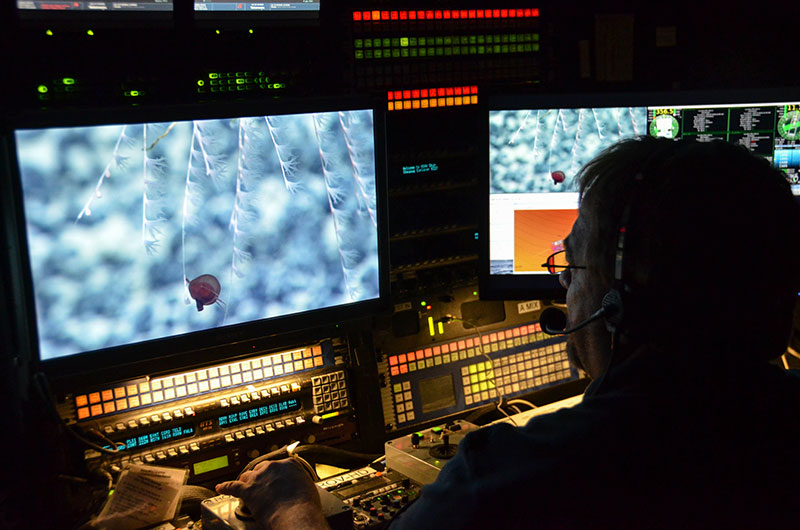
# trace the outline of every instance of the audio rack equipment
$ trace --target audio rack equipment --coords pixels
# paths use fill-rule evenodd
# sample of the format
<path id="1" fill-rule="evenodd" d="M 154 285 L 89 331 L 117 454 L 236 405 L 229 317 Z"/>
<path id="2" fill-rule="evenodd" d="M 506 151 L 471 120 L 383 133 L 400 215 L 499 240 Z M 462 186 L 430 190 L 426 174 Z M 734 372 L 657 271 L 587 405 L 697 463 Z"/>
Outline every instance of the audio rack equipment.
<path id="1" fill-rule="evenodd" d="M 59 412 L 67 423 L 75 423 L 82 431 L 98 433 L 106 439 L 108 449 L 112 443 L 125 445 L 118 455 L 104 458 L 121 466 L 128 462 L 171 465 L 190 469 L 189 483 L 213 481 L 236 472 L 253 458 L 292 442 L 336 444 L 350 440 L 357 430 L 348 384 L 348 377 L 341 357 L 335 356 L 333 340 L 327 340 L 286 351 L 267 353 L 193 370 L 150 378 L 145 377 L 72 394 L 59 407 Z M 101 464 L 101 452 L 91 449 L 84 453 L 89 466 Z"/>

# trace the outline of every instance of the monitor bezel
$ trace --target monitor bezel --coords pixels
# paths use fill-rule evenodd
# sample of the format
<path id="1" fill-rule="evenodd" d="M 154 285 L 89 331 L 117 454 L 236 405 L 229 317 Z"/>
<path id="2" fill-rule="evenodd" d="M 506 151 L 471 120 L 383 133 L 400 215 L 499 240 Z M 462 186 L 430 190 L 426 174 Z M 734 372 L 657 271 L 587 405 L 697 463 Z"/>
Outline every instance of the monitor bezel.
<path id="1" fill-rule="evenodd" d="M 773 87 L 775 88 L 686 90 L 669 92 L 655 91 L 592 93 L 493 93 L 482 97 L 481 110 L 483 125 L 481 137 L 482 147 L 479 151 L 481 172 L 479 176 L 480 209 L 478 222 L 480 239 L 478 271 L 480 298 L 490 300 L 526 300 L 532 299 L 565 301 L 567 291 L 560 285 L 557 274 L 551 275 L 494 275 L 490 274 L 490 166 L 489 143 L 490 137 L 489 112 L 498 110 L 632 106 L 679 106 L 684 105 L 762 103 L 800 101 L 800 91 L 795 87 Z"/>
<path id="2" fill-rule="evenodd" d="M 389 308 L 389 252 L 385 114 L 379 101 L 369 98 L 340 97 L 332 98 L 285 99 L 257 102 L 161 107 L 78 110 L 59 112 L 33 112 L 15 117 L 5 135 L 12 208 L 2 216 L 4 225 L 11 226 L 8 258 L 13 283 L 20 286 L 14 306 L 19 316 L 19 344 L 28 352 L 34 370 L 43 372 L 60 387 L 92 382 L 125 379 L 191 367 L 221 359 L 233 358 L 280 346 L 329 336 Z M 26 229 L 22 187 L 16 155 L 14 131 L 18 129 L 230 118 L 246 116 L 278 115 L 360 109 L 373 110 L 377 210 L 384 213 L 378 216 L 378 298 L 216 328 L 96 350 L 45 360 L 40 357 L 32 274 Z"/>

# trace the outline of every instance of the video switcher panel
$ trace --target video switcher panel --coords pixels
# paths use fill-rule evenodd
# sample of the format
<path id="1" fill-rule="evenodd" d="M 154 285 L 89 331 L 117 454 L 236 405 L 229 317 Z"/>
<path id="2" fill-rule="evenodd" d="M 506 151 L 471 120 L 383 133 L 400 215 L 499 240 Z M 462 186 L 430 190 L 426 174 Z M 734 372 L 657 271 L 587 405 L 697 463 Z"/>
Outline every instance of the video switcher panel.
<path id="1" fill-rule="evenodd" d="M 93 432 L 105 438 L 108 449 L 115 443 L 125 447 L 110 460 L 124 466 L 126 462 L 160 464 L 190 469 L 190 483 L 201 483 L 234 473 L 253 458 L 291 442 L 337 444 L 351 439 L 356 430 L 347 373 L 331 339 L 285 351 L 267 353 L 203 368 L 152 378 L 147 377 L 74 393 L 59 407 L 62 417 L 85 432 Z M 100 462 L 101 452 L 87 449 L 85 456 L 90 466 Z"/>

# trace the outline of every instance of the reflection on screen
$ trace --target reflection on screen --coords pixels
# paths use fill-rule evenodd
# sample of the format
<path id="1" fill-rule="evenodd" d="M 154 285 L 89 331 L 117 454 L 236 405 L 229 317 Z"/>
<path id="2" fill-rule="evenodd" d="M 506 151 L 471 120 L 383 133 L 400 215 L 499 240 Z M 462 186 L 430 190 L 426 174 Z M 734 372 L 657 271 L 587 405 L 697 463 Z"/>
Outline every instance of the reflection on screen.
<path id="1" fill-rule="evenodd" d="M 677 139 L 686 138 L 698 141 L 724 141 L 741 145 L 766 158 L 786 173 L 796 195 L 800 195 L 800 105 L 793 103 L 744 103 L 740 104 L 672 105 L 627 107 L 490 110 L 490 216 L 489 237 L 490 275 L 548 274 L 541 265 L 549 255 L 563 248 L 563 239 L 568 235 L 577 216 L 578 200 L 578 174 L 581 168 L 604 149 L 625 138 L 647 135 Z"/>
<path id="2" fill-rule="evenodd" d="M 235 118 L 214 120 L 21 130 L 15 132 L 25 211 L 41 356 L 45 360 L 73 354 L 379 298 L 373 121 L 371 109 L 341 112 Z"/>
<path id="3" fill-rule="evenodd" d="M 456 399 L 454 390 L 452 374 L 448 374 L 443 376 L 419 381 L 419 385 L 422 405 L 422 412 L 427 413 L 456 405 Z"/>

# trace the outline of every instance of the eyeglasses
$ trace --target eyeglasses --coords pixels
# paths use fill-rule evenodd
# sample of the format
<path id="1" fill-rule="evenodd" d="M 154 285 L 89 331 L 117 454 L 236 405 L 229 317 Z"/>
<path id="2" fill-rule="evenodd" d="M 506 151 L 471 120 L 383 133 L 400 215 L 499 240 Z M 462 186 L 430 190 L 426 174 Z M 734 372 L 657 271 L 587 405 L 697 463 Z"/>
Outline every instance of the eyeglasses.
<path id="1" fill-rule="evenodd" d="M 566 258 L 565 250 L 560 250 L 550 255 L 545 262 L 541 266 L 546 268 L 547 271 L 552 274 L 559 274 L 562 270 L 575 269 L 586 269 L 585 266 L 570 265 L 567 261 Z"/>
<path id="2" fill-rule="evenodd" d="M 541 266 L 546 268 L 547 271 L 552 274 L 559 274 L 559 281 L 564 288 L 567 289 L 571 282 L 571 269 L 584 269 L 588 268 L 584 266 L 570 265 L 566 260 L 565 250 L 560 250 L 550 255 L 545 262 Z"/>

